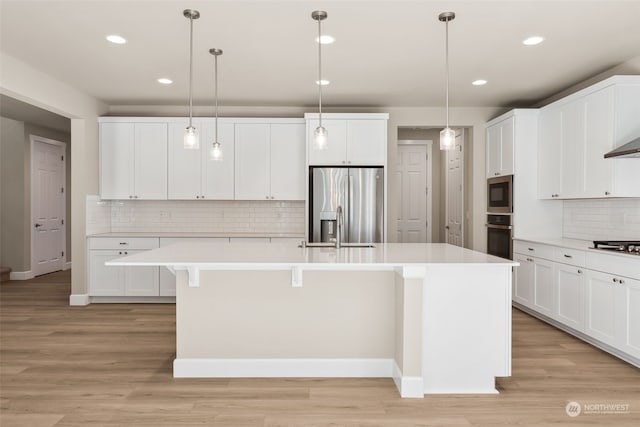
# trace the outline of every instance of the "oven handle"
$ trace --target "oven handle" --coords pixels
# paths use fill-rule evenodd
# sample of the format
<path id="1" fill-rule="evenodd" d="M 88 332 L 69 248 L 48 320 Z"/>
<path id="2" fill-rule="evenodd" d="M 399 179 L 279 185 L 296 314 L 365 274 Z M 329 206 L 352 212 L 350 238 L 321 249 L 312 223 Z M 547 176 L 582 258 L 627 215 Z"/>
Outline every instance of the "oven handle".
<path id="1" fill-rule="evenodd" d="M 501 225 L 489 224 L 484 224 L 487 226 L 485 227 L 497 229 L 511 230 L 514 227 L 512 226 Z"/>

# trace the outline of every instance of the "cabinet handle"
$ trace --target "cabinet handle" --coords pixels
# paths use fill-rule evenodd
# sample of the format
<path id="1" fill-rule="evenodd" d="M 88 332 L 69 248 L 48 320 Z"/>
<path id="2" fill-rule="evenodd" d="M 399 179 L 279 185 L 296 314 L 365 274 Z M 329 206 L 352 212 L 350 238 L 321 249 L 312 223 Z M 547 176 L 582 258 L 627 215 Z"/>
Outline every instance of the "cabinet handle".
<path id="1" fill-rule="evenodd" d="M 203 195 L 202 194 L 201 199 L 204 199 L 206 197 Z"/>
<path id="2" fill-rule="evenodd" d="M 618 279 L 617 278 L 613 278 L 613 282 L 616 283 L 618 282 Z"/>
<path id="3" fill-rule="evenodd" d="M 196 198 L 199 199 L 200 197 L 201 196 L 197 195 Z"/>
<path id="4" fill-rule="evenodd" d="M 266 196 L 265 199 L 269 199 L 269 196 Z"/>
<path id="5" fill-rule="evenodd" d="M 499 174 L 499 172 L 495 172 L 494 175 L 494 176 L 498 176 Z"/>
<path id="6" fill-rule="evenodd" d="M 351 164 L 351 161 L 347 161 L 348 164 Z"/>
<path id="7" fill-rule="evenodd" d="M 620 279 L 619 282 L 620 284 L 624 284 L 625 283 L 623 279 Z"/>
<path id="8" fill-rule="evenodd" d="M 605 191 L 605 195 L 608 195 L 606 196 L 610 195 L 610 192 L 609 191 Z"/>
<path id="9" fill-rule="evenodd" d="M 119 255 L 122 255 L 122 251 L 119 251 Z"/>
<path id="10" fill-rule="evenodd" d="M 271 196 L 271 199 L 274 199 L 274 196 Z"/>
<path id="11" fill-rule="evenodd" d="M 567 254 L 564 254 L 564 257 L 567 258 L 572 258 L 572 256 Z"/>
<path id="12" fill-rule="evenodd" d="M 529 251 L 535 251 L 535 249 L 533 248 L 528 248 Z"/>
<path id="13" fill-rule="evenodd" d="M 131 199 L 134 197 L 131 195 L 129 195 L 129 198 Z"/>
<path id="14" fill-rule="evenodd" d="M 578 269 L 577 272 L 578 274 L 582 274 L 582 270 Z"/>
<path id="15" fill-rule="evenodd" d="M 345 164 L 347 162 L 343 160 L 342 163 L 343 164 Z"/>
<path id="16" fill-rule="evenodd" d="M 527 258 L 527 261 L 532 262 L 533 262 L 533 259 L 531 258 Z"/>
<path id="17" fill-rule="evenodd" d="M 119 245 L 128 245 L 128 243 L 126 242 L 119 242 Z"/>
<path id="18" fill-rule="evenodd" d="M 138 196 L 136 195 L 133 197 L 136 199 L 138 199 Z"/>
<path id="19" fill-rule="evenodd" d="M 126 255 L 128 255 L 128 252 L 126 251 L 123 253 Z"/>

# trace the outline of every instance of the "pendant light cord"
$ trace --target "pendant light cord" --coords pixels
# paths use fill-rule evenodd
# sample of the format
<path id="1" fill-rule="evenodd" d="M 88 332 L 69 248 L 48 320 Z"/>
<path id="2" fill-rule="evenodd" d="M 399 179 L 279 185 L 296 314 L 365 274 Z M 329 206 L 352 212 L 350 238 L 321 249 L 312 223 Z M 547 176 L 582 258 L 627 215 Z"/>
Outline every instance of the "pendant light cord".
<path id="1" fill-rule="evenodd" d="M 193 17 L 190 17 L 190 51 L 189 56 L 190 60 L 189 69 L 189 127 L 192 128 L 192 96 L 193 66 Z"/>
<path id="2" fill-rule="evenodd" d="M 319 79 L 318 83 L 319 93 L 319 127 L 322 127 L 322 80 L 321 76 L 322 62 L 322 53 L 321 30 L 321 19 L 318 19 L 318 71 Z"/>
<path id="3" fill-rule="evenodd" d="M 214 80 L 215 102 L 215 129 L 214 142 L 218 144 L 218 57 L 216 54 L 214 57 L 214 69 L 215 75 Z"/>
<path id="4" fill-rule="evenodd" d="M 445 55 L 446 61 L 445 59 L 446 67 L 446 128 L 449 129 L 449 35 L 448 31 L 449 19 L 446 22 L 446 38 Z"/>

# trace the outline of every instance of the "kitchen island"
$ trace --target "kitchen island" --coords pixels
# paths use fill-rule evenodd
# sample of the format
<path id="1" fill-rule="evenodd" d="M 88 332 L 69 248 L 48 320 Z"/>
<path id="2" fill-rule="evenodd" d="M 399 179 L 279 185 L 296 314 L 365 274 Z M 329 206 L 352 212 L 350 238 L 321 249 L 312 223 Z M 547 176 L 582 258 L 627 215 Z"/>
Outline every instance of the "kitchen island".
<path id="1" fill-rule="evenodd" d="M 494 377 L 509 376 L 511 371 L 511 281 L 514 262 L 447 244 L 377 244 L 373 247 L 297 247 L 291 244 L 269 244 L 252 243 L 233 245 L 196 242 L 176 244 L 110 261 L 106 265 L 133 266 L 166 266 L 177 276 L 175 377 L 389 377 L 394 379 L 402 397 L 421 397 L 429 393 L 496 393 Z"/>

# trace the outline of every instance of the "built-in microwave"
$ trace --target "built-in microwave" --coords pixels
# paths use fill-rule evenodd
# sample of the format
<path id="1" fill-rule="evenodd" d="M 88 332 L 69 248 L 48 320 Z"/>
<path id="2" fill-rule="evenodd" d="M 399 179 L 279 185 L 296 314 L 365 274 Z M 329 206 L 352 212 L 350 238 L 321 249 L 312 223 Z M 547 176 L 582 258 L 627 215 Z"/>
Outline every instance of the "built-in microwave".
<path id="1" fill-rule="evenodd" d="M 513 175 L 507 175 L 488 179 L 487 192 L 487 212 L 492 213 L 512 213 L 513 209 Z"/>

